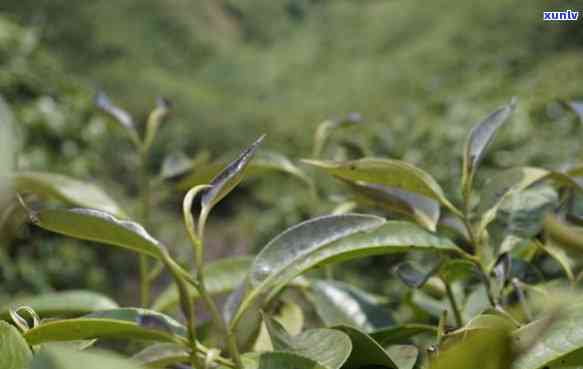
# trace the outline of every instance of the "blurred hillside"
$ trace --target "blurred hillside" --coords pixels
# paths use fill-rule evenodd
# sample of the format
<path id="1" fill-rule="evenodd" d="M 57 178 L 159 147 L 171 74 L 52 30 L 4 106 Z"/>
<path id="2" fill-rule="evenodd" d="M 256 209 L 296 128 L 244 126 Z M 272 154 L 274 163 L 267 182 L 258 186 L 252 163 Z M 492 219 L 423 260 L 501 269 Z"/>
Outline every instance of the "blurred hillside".
<path id="1" fill-rule="evenodd" d="M 583 98 L 583 29 L 581 21 L 570 23 L 542 23 L 542 10 L 580 9 L 580 2 L 537 0 L 518 3 L 508 0 L 472 2 L 457 0 L 418 1 L 342 0 L 227 0 L 205 1 L 179 0 L 124 0 L 112 1 L 66 0 L 4 0 L 0 6 L 0 92 L 12 105 L 21 125 L 22 147 L 20 167 L 55 171 L 85 178 L 97 178 L 98 184 L 113 185 L 119 200 L 135 194 L 135 184 L 127 174 L 136 164 L 134 157 L 120 154 L 131 149 L 125 137 L 96 113 L 91 101 L 97 88 L 107 91 L 116 103 L 144 118 L 157 95 L 171 99 L 175 107 L 172 119 L 161 130 L 151 170 L 156 173 L 166 154 L 182 152 L 191 157 L 207 149 L 214 156 L 231 156 L 265 131 L 269 136 L 264 147 L 287 154 L 292 159 L 310 156 L 315 128 L 323 120 L 359 111 L 364 118 L 363 127 L 338 133 L 336 139 L 348 143 L 347 147 L 363 146 L 366 154 L 404 159 L 418 165 L 435 175 L 448 191 L 456 196 L 463 141 L 470 127 L 491 110 L 517 96 L 520 104 L 511 124 L 502 130 L 482 172 L 486 177 L 489 170 L 525 164 L 551 167 L 581 160 L 581 122 L 559 102 L 564 99 Z M 251 201 L 245 188 L 236 199 L 259 212 L 262 217 L 239 216 L 261 241 L 313 212 L 305 191 L 297 190 L 298 183 L 287 181 L 281 186 L 263 182 Z M 61 277 L 64 285 L 83 268 L 84 256 L 76 256 L 80 261 L 69 274 Z M 341 155 L 359 156 L 346 149 Z M 339 155 L 330 148 L 325 156 Z M 124 261 L 109 260 L 123 268 Z M 177 210 L 177 203 L 167 208 Z"/>

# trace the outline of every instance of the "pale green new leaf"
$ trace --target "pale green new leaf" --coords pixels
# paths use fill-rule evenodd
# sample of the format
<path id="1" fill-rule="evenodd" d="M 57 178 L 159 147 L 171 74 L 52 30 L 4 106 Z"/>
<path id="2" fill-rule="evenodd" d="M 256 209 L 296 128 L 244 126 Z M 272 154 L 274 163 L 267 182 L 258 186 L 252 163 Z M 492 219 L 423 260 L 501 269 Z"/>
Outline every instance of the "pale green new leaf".
<path id="1" fill-rule="evenodd" d="M 496 132 L 508 119 L 515 109 L 516 105 L 515 98 L 509 104 L 501 107 L 489 115 L 471 130 L 465 144 L 463 160 L 463 170 L 462 187 L 465 193 L 472 186 L 473 178 L 481 161 L 485 155 L 488 147 L 494 139 Z"/>
<path id="2" fill-rule="evenodd" d="M 241 153 L 237 159 L 231 162 L 209 182 L 210 188 L 202 194 L 201 203 L 204 211 L 207 213 L 236 187 L 243 178 L 245 169 L 255 154 L 260 144 L 263 140 L 265 136 L 263 135 L 250 146 Z"/>
<path id="3" fill-rule="evenodd" d="M 30 345 L 37 345 L 42 343 L 60 341 L 70 341 L 96 339 L 143 340 L 166 342 L 185 343 L 186 331 L 185 327 L 170 317 L 154 311 L 135 308 L 121 308 L 93 313 L 80 318 L 61 320 L 54 320 L 45 322 L 38 326 L 29 330 L 25 334 L 25 338 Z"/>
<path id="4" fill-rule="evenodd" d="M 5 369 L 27 369 L 32 358 L 32 354 L 29 346 L 20 333 L 16 328 L 3 321 L 0 321 L 0 368 Z"/>
<path id="5" fill-rule="evenodd" d="M 43 172 L 19 172 L 14 175 L 13 182 L 14 180 L 15 188 L 18 192 L 29 192 L 44 197 L 57 199 L 71 205 L 87 208 L 95 209 L 109 213 L 125 219 L 126 215 L 116 202 L 97 186 L 92 183 L 82 181 L 62 175 Z"/>
<path id="6" fill-rule="evenodd" d="M 221 259 L 210 263 L 205 266 L 205 281 L 207 292 L 211 295 L 226 293 L 230 292 L 237 288 L 247 274 L 253 258 L 248 256 Z M 167 311 L 178 305 L 179 301 L 179 296 L 175 285 L 171 283 L 159 296 L 153 304 L 152 309 L 159 311 Z M 193 287 L 189 286 L 189 294 L 193 299 L 197 299 L 199 295 L 198 291 Z"/>
<path id="7" fill-rule="evenodd" d="M 387 310 L 376 301 L 373 296 L 358 288 L 342 282 L 320 280 L 322 281 L 314 281 L 311 285 L 312 289 L 311 298 L 321 319 L 327 326 L 340 325 L 349 325 L 360 329 L 366 332 L 372 332 L 395 324 L 389 311 Z"/>
<path id="8" fill-rule="evenodd" d="M 338 178 L 354 182 L 358 181 L 393 188 L 404 191 L 415 193 L 437 201 L 451 210 L 456 211 L 454 206 L 447 199 L 442 189 L 433 177 L 432 177 L 424 171 L 410 164 L 403 161 L 388 159 L 366 158 L 363 159 L 343 162 L 312 160 L 303 160 L 308 164 L 315 166 Z"/>
<path id="9" fill-rule="evenodd" d="M 264 316 L 265 322 L 275 350 L 291 352 L 311 359 L 315 361 L 329 369 L 339 369 L 344 363 L 350 355 L 352 348 L 352 344 L 350 338 L 345 334 L 337 330 L 329 329 L 312 329 L 295 336 L 291 336 L 279 322 L 272 318 Z"/>
<path id="10" fill-rule="evenodd" d="M 112 353 L 100 351 L 79 351 L 60 347 L 42 350 L 36 355 L 29 369 L 77 369 L 81 367 L 85 369 L 143 369 L 141 366 L 134 362 Z"/>
<path id="11" fill-rule="evenodd" d="M 138 223 L 120 220 L 109 214 L 98 210 L 88 209 L 44 209 L 39 211 L 35 211 L 30 214 L 33 223 L 45 229 L 72 237 L 122 247 L 138 253 L 149 255 L 156 258 L 162 258 L 165 249 L 163 245 L 155 239 Z"/>
<path id="12" fill-rule="evenodd" d="M 48 293 L 33 296 L 12 299 L 8 304 L 0 307 L 0 319 L 9 319 L 9 312 L 10 308 L 16 308 L 20 306 L 27 306 L 33 309 L 42 319 L 53 317 L 70 317 L 84 315 L 97 311 L 117 308 L 118 306 L 115 302 L 108 297 L 92 291 L 78 290 Z"/>

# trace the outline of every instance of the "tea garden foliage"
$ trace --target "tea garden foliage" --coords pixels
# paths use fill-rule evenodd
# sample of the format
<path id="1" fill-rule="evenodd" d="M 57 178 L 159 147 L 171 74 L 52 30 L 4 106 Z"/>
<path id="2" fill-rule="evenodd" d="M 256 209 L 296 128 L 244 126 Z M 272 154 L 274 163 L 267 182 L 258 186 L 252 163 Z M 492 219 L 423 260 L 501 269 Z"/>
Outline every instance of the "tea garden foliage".
<path id="1" fill-rule="evenodd" d="M 583 328 L 580 289 L 582 251 L 580 146 L 576 143 L 583 118 L 583 105 L 577 98 L 578 84 L 567 76 L 577 71 L 579 30 L 533 27 L 530 16 L 502 1 L 476 7 L 460 4 L 460 12 L 474 16 L 474 31 L 489 29 L 487 46 L 500 51 L 507 31 L 490 27 L 506 5 L 516 31 L 513 42 L 538 41 L 482 58 L 481 64 L 459 62 L 455 44 L 467 45 L 453 15 L 435 29 L 429 26 L 441 5 L 432 3 L 418 15 L 428 21 L 416 31 L 445 39 L 439 53 L 418 40 L 396 47 L 412 37 L 399 31 L 399 17 L 390 26 L 374 15 L 397 7 L 371 1 L 359 7 L 346 2 L 290 1 L 285 8 L 252 1 L 216 5 L 155 4 L 181 22 L 180 9 L 211 12 L 232 38 L 193 38 L 199 57 L 193 70 L 174 60 L 181 73 L 199 71 L 194 94 L 159 70 L 130 85 L 120 85 L 119 71 L 137 72 L 122 63 L 97 73 L 116 91 L 176 90 L 179 99 L 156 99 L 145 115 L 135 114 L 142 102 L 124 102 L 63 71 L 76 63 L 60 59 L 79 41 L 62 23 L 46 35 L 49 48 L 40 44 L 38 29 L 20 26 L 21 10 L 35 5 L 25 1 L 0 20 L 1 88 L 9 104 L 0 99 L 0 170 L 2 298 L 0 302 L 0 369 L 93 367 L 98 368 L 324 368 L 329 369 L 404 368 L 577 368 L 583 364 Z M 294 21 L 308 28 L 355 25 L 370 36 L 368 55 L 381 54 L 365 62 L 357 57 L 362 44 L 345 37 L 341 45 L 319 39 L 339 59 L 325 68 L 339 71 L 357 66 L 377 76 L 389 56 L 395 61 L 439 55 L 431 70 L 411 66 L 404 94 L 379 110 L 369 108 L 392 96 L 379 90 L 354 91 L 371 76 L 349 76 L 340 86 L 328 84 L 330 76 L 320 69 L 307 67 L 322 50 L 306 47 L 307 38 L 319 33 L 303 33 Z M 264 52 L 273 52 L 279 69 L 255 82 L 272 100 L 277 87 L 286 93 L 285 101 L 320 101 L 297 91 L 331 96 L 321 107 L 308 104 L 296 111 L 278 109 L 276 105 L 245 111 L 265 104 L 240 89 L 223 85 L 215 68 L 249 68 L 245 61 Z M 213 234 L 223 232 L 227 225 L 213 222 L 238 192 L 237 203 L 261 202 L 227 209 L 235 221 L 266 228 L 246 236 L 256 245 L 251 254 L 208 261 Z M 117 278 L 134 283 L 137 296 L 108 296 L 106 282 L 96 277 L 113 270 L 123 271 Z M 67 10 L 91 31 L 93 44 L 106 43 L 112 39 L 81 7 L 72 6 Z M 240 135 L 209 125 L 208 118 L 263 121 Z M 200 103 L 196 130 L 176 121 L 190 115 L 184 99 Z M 252 139 L 251 132 L 264 130 L 269 119 L 305 122 L 303 126 L 284 124 Z M 285 79 L 287 67 L 304 76 L 318 75 L 312 86 Z M 392 53 L 385 55 L 380 29 L 393 27 Z M 444 72 L 433 88 L 452 97 L 427 96 L 427 80 Z M 41 3 L 46 15 L 60 12 L 65 2 Z M 129 1 L 120 3 L 120 17 L 140 11 Z M 210 113 L 222 99 L 232 102 L 230 112 Z M 502 93 L 519 95 L 490 113 Z M 276 45 L 276 39 L 299 45 L 287 53 Z M 222 155 L 192 149 L 202 147 L 226 148 Z M 116 58 L 86 50 L 88 59 Z M 231 46 L 239 53 L 232 64 L 226 63 Z M 351 110 L 377 111 L 374 120 Z M 132 56 L 150 52 L 137 43 Z M 291 53 L 306 60 L 283 63 Z M 408 15 L 415 9 L 402 3 L 401 12 Z M 231 146 L 243 147 L 242 140 L 248 147 L 233 155 Z M 556 57 L 541 50 L 555 47 Z M 161 152 L 176 145 L 179 152 Z M 336 106 L 357 108 L 339 112 Z M 468 118 L 482 114 L 477 124 Z M 95 4 L 91 10 L 108 12 Z"/>

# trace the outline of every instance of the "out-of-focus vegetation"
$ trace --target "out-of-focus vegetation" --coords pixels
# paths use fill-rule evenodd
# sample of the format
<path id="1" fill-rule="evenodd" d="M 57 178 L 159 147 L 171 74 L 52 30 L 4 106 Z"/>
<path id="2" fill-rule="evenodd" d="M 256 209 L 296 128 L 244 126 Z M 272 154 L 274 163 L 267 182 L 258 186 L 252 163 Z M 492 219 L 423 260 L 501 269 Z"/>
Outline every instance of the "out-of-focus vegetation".
<path id="1" fill-rule="evenodd" d="M 458 176 L 464 135 L 473 123 L 511 96 L 518 96 L 521 103 L 512 123 L 499 134 L 494 152 L 483 165 L 484 179 L 494 170 L 526 163 L 548 167 L 576 161 L 580 156 L 580 120 L 559 101 L 581 97 L 583 34 L 580 22 L 552 24 L 541 22 L 543 9 L 576 9 L 576 2 L 535 0 L 523 3 L 501 0 L 476 3 L 462 2 L 287 0 L 283 2 L 255 0 L 189 1 L 121 0 L 113 3 L 101 1 L 24 0 L 3 2 L 0 6 L 0 91 L 15 113 L 20 139 L 19 169 L 51 170 L 105 184 L 116 199 L 134 208 L 138 184 L 129 174 L 139 160 L 131 151 L 131 144 L 107 118 L 97 113 L 92 100 L 97 89 L 107 90 L 115 101 L 144 119 L 156 96 L 162 95 L 174 102 L 173 115 L 165 124 L 153 149 L 150 172 L 158 173 L 167 154 L 192 157 L 208 150 L 211 157 L 229 157 L 261 132 L 269 135 L 265 146 L 296 158 L 312 156 L 313 134 L 321 121 L 359 111 L 364 124 L 334 133 L 334 144 L 326 147 L 324 158 L 355 158 L 364 155 L 403 159 L 430 170 L 450 195 L 459 200 Z M 86 286 L 107 290 L 117 284 L 128 264 L 121 256 L 85 248 L 16 225 L 17 237 L 3 256 L 17 262 L 2 267 L 2 289 L 6 293 Z M 256 247 L 288 224 L 332 210 L 334 203 L 315 206 L 308 190 L 298 182 L 288 178 L 252 182 L 220 208 L 221 236 L 210 243 L 239 250 Z M 176 226 L 157 229 L 161 237 L 181 246 L 187 239 Z M 157 216 L 173 220 L 179 195 L 164 202 L 166 211 Z M 106 268 L 91 262 L 98 258 L 115 274 L 106 278 Z M 316 182 L 325 188 L 336 188 L 323 176 Z M 21 232 L 33 232 L 31 241 Z M 321 191 L 325 198 L 335 191 Z"/>

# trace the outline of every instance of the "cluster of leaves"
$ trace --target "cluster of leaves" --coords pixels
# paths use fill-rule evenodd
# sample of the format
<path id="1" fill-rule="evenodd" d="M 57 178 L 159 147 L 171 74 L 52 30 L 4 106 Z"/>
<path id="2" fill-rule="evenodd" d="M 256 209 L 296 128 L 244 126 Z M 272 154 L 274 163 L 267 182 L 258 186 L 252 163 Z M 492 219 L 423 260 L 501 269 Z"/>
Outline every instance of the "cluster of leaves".
<path id="1" fill-rule="evenodd" d="M 560 171 L 531 167 L 508 168 L 478 191 L 473 186 L 480 164 L 497 131 L 509 120 L 517 105 L 515 100 L 491 113 L 469 133 L 464 150 L 461 181 L 462 204 L 458 207 L 427 172 L 404 161 L 368 157 L 349 161 L 304 160 L 307 164 L 322 170 L 346 184 L 354 196 L 332 214 L 317 217 L 291 227 L 268 242 L 256 256 L 221 260 L 205 265 L 205 227 L 212 210 L 253 170 L 274 169 L 292 174 L 313 187 L 313 182 L 297 167 L 281 156 L 271 156 L 271 160 L 253 162 L 263 136 L 226 165 L 170 165 L 172 174 L 194 171 L 185 182 L 192 186 L 184 198 L 182 211 L 185 227 L 192 245 L 193 263 L 187 267 L 177 262 L 166 245 L 148 232 L 151 182 L 143 172 L 141 224 L 130 219 L 125 211 L 99 188 L 67 177 L 14 170 L 15 150 L 9 140 L 5 142 L 0 187 L 8 204 L 14 195 L 33 225 L 67 236 L 130 250 L 140 255 L 141 307 L 120 307 L 111 299 L 90 291 L 69 291 L 16 300 L 0 308 L 0 352 L 7 369 L 38 368 L 71 369 L 82 361 L 88 366 L 126 369 L 173 367 L 259 369 L 474 368 L 503 369 L 573 368 L 580 364 L 583 347 L 583 320 L 576 292 L 580 274 L 576 254 L 583 251 L 583 232 L 567 222 L 580 222 L 576 207 L 582 170 L 579 166 Z M 383 254 L 409 254 L 416 251 L 421 258 L 407 257 L 392 273 L 412 289 L 404 301 L 391 301 L 339 280 L 314 278 L 313 270 L 323 267 L 329 270 L 343 261 Z M 145 168 L 150 147 L 170 106 L 161 99 L 141 131 L 132 116 L 99 94 L 96 100 L 98 107 L 113 117 L 127 131 Z M 140 340 L 151 343 L 128 359 L 91 349 L 96 340 Z M 344 121 L 324 122 L 316 135 L 315 156 L 320 155 L 330 129 L 358 122 L 353 115 Z M 151 302 L 150 285 L 163 269 L 170 273 L 173 283 Z M 32 203 L 26 194 L 56 199 L 77 207 L 68 210 Z M 390 219 L 370 214 L 351 213 L 356 208 L 374 205 L 390 213 Z M 194 301 L 201 299 L 212 319 L 201 322 Z M 213 295 L 230 292 L 221 312 Z M 10 137 L 10 124 L 4 117 L 0 138 Z M 168 314 L 176 305 L 181 313 L 179 321 Z M 570 104 L 580 114 L 579 103 Z"/>

